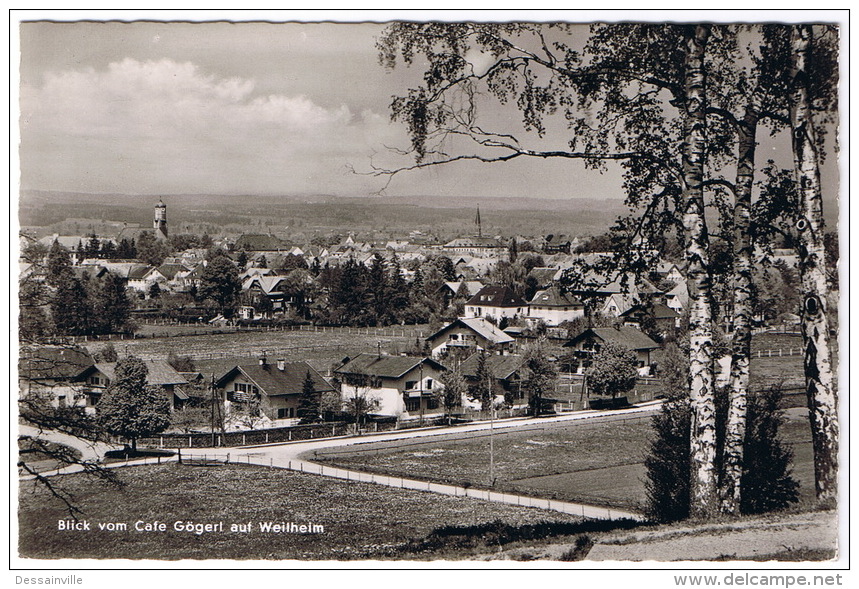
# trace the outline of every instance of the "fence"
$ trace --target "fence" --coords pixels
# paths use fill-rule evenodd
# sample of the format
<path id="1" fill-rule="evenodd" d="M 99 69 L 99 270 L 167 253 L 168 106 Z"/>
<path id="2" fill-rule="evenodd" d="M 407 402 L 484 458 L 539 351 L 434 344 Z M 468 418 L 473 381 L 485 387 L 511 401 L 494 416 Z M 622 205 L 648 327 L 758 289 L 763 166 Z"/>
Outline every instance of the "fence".
<path id="1" fill-rule="evenodd" d="M 353 432 L 352 426 L 343 422 L 326 423 L 301 426 L 232 432 L 173 434 L 166 434 L 139 439 L 138 443 L 152 447 L 165 448 L 200 448 L 230 446 L 243 446 L 306 440 L 346 435 Z"/>
<path id="2" fill-rule="evenodd" d="M 288 460 L 275 462 L 273 458 L 247 455 L 209 454 L 182 455 L 180 450 L 176 455 L 165 457 L 152 457 L 115 462 L 108 465 L 109 469 L 124 466 L 152 465 L 175 462 L 193 466 L 197 465 L 206 466 L 217 464 L 235 464 L 278 468 L 302 473 L 319 475 L 352 482 L 363 482 L 396 488 L 422 491 L 457 497 L 465 497 L 512 505 L 550 510 L 593 519 L 626 519 L 643 520 L 642 516 L 637 513 L 624 511 L 614 508 L 572 503 L 555 499 L 534 497 L 470 487 L 466 487 L 349 470 L 298 460 Z"/>

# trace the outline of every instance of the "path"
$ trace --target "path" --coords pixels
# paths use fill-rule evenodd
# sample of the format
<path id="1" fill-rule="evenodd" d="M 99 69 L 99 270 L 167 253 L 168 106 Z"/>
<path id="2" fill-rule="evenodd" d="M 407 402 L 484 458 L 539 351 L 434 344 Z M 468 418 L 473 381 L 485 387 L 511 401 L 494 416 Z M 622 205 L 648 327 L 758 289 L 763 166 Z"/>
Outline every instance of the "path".
<path id="1" fill-rule="evenodd" d="M 331 467 L 306 460 L 305 456 L 316 450 L 380 442 L 393 442 L 418 438 L 456 435 L 567 422 L 608 419 L 621 416 L 651 413 L 661 402 L 652 402 L 629 408 L 610 411 L 584 411 L 553 417 L 510 419 L 449 427 L 402 430 L 369 435 L 342 437 L 242 447 L 181 449 L 182 458 L 208 458 L 298 471 L 347 480 L 474 498 L 495 502 L 545 509 L 596 519 L 643 519 L 642 514 L 597 506 L 502 493 L 489 490 L 436 483 Z M 151 458 L 147 460 L 134 460 L 110 465 L 117 466 L 151 464 L 156 461 Z M 52 474 L 66 474 L 80 471 L 80 468 L 68 467 Z"/>

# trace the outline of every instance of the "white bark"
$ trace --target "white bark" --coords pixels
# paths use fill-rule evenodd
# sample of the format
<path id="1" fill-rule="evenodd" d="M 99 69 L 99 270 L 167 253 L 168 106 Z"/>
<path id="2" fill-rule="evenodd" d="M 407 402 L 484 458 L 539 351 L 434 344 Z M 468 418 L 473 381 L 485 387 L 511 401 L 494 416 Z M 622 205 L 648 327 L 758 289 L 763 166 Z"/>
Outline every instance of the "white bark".
<path id="1" fill-rule="evenodd" d="M 835 498 L 837 491 L 837 461 L 838 441 L 837 396 L 831 364 L 827 310 L 827 283 L 825 270 L 822 197 L 815 130 L 811 118 L 811 99 L 809 92 L 808 60 L 812 41 L 812 26 L 798 25 L 791 29 L 791 87 L 789 97 L 794 163 L 800 201 L 797 228 L 799 236 L 799 268 L 802 285 L 801 325 L 804 349 L 804 366 L 807 398 L 813 442 L 816 492 L 819 499 Z"/>
<path id="2" fill-rule="evenodd" d="M 715 404 L 712 357 L 711 279 L 709 275 L 709 241 L 704 211 L 703 178 L 706 138 L 706 110 L 704 55 L 710 32 L 709 25 L 697 25 L 687 40 L 686 54 L 684 131 L 685 139 L 683 158 L 684 188 L 684 223 L 690 303 L 689 332 L 690 336 L 691 426 L 690 462 L 691 466 L 690 513 L 692 517 L 706 518 L 714 516 L 718 510 L 716 458 Z"/>
<path id="3" fill-rule="evenodd" d="M 755 138 L 760 108 L 760 95 L 756 92 L 738 127 L 738 154 L 736 191 L 734 211 L 734 254 L 733 267 L 734 281 L 732 361 L 729 401 L 723 457 L 724 470 L 720 488 L 721 509 L 724 513 L 735 514 L 739 512 L 741 496 L 741 481 L 746 423 L 751 339 L 752 291 L 752 244 L 749 232 L 756 143 Z"/>

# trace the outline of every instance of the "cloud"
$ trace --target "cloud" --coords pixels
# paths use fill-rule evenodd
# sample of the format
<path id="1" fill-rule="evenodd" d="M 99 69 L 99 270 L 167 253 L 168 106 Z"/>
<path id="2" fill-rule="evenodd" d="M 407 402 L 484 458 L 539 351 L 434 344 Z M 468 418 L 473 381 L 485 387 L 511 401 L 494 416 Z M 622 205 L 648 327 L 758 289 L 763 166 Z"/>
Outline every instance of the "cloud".
<path id="1" fill-rule="evenodd" d="M 54 189 L 193 192 L 224 190 L 308 190 L 331 181 L 332 175 L 341 176 L 347 161 L 367 158 L 369 151 L 399 138 L 402 131 L 393 129 L 387 118 L 368 110 L 355 115 L 346 104 L 327 109 L 308 96 L 279 94 L 259 95 L 252 79 L 218 77 L 202 71 L 196 64 L 168 59 L 149 61 L 122 59 L 101 70 L 91 69 L 46 73 L 41 87 L 21 87 L 22 180 L 26 183 Z"/>

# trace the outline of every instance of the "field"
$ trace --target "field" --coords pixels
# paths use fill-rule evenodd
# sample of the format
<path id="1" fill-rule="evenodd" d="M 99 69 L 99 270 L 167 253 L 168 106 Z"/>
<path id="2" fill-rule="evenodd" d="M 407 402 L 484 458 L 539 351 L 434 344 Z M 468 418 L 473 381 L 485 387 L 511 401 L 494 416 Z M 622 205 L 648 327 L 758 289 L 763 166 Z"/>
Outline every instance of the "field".
<path id="1" fill-rule="evenodd" d="M 643 462 L 652 434 L 648 416 L 551 425 L 525 430 L 499 430 L 493 434 L 495 483 L 493 488 L 522 494 L 631 509 L 640 509 L 645 496 L 644 484 L 645 472 Z M 486 488 L 490 486 L 490 437 L 483 431 L 479 437 L 425 441 L 404 446 L 395 443 L 367 445 L 352 449 L 332 449 L 307 458 L 357 470 Z M 814 493 L 810 433 L 805 409 L 795 408 L 788 411 L 788 420 L 781 437 L 791 443 L 795 454 L 794 473 L 801 485 L 802 499 L 810 499 Z"/>
<path id="2" fill-rule="evenodd" d="M 244 331 L 218 334 L 178 335 L 195 327 L 173 328 L 176 336 L 113 341 L 114 346 L 120 354 L 129 353 L 145 358 L 166 358 L 170 352 L 184 356 L 190 355 L 196 360 L 210 360 L 246 358 L 252 361 L 261 353 L 267 353 L 269 357 L 282 356 L 289 360 L 308 360 L 319 369 L 325 369 L 332 363 L 362 352 L 376 351 L 380 343 L 383 352 L 398 354 L 412 348 L 416 339 L 429 335 L 429 327 L 425 326 L 401 326 L 381 328 L 315 328 L 311 326 L 300 330 Z M 107 342 L 88 342 L 87 347 L 93 354 L 103 348 Z M 169 326 L 147 326 L 147 330 L 167 330 Z"/>
<path id="3" fill-rule="evenodd" d="M 21 482 L 19 508 L 19 553 L 24 558 L 55 559 L 59 558 L 182 559 L 271 559 L 334 560 L 388 558 L 442 558 L 438 550 L 458 536 L 463 550 L 444 554 L 445 558 L 468 558 L 470 548 L 484 552 L 498 535 L 487 532 L 503 530 L 507 536 L 576 532 L 580 519 L 559 513 L 353 482 L 336 481 L 323 477 L 268 468 L 231 465 L 200 467 L 175 464 L 125 468 L 119 474 L 127 484 L 120 489 L 81 475 L 63 477 L 61 484 L 73 493 L 84 512 L 79 519 L 89 523 L 90 531 L 60 531 L 58 522 L 68 518 L 68 513 L 44 488 Z M 280 522 L 323 525 L 324 532 L 309 534 L 259 531 L 261 522 Z M 224 522 L 224 530 L 198 533 L 173 530 L 176 520 L 202 524 Z M 137 522 L 166 522 L 165 531 L 133 531 Z M 127 531 L 100 531 L 98 523 L 127 523 Z M 249 524 L 250 532 L 230 531 L 232 524 Z"/>

